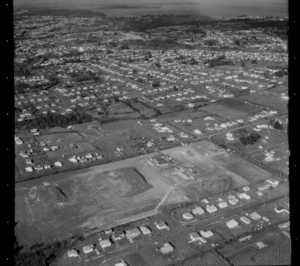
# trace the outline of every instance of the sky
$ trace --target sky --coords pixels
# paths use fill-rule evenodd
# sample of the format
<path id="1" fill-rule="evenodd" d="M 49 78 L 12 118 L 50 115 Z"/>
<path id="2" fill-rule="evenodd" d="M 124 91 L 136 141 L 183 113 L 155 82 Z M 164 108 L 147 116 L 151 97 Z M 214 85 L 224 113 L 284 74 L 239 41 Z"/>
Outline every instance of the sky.
<path id="1" fill-rule="evenodd" d="M 270 15 L 279 16 L 288 16 L 288 0 L 14 0 L 14 5 L 16 6 L 29 4 L 32 6 L 37 6 L 52 5 L 53 7 L 57 7 L 81 8 L 86 9 L 105 4 L 132 4 L 163 5 L 163 8 L 158 8 L 162 11 L 168 12 L 168 8 L 170 11 L 179 10 L 185 10 L 189 9 L 197 12 L 200 14 L 215 17 L 219 17 L 237 15 L 261 15 L 266 16 Z M 181 5 L 174 5 L 171 3 L 181 3 Z M 119 11 L 129 12 L 128 10 L 121 10 Z"/>

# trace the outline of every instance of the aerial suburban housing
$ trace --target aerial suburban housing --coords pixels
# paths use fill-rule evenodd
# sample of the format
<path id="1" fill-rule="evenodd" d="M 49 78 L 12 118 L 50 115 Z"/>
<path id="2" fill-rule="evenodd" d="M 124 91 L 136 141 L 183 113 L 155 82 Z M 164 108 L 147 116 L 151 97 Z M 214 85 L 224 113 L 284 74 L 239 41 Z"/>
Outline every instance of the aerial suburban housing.
<path id="1" fill-rule="evenodd" d="M 21 7 L 14 10 L 15 57 L 14 62 L 15 116 L 15 261 L 15 265 L 90 266 L 223 265 L 290 265 L 291 248 L 289 216 L 289 201 L 288 92 L 288 51 L 287 40 L 288 18 L 284 16 L 233 15 L 215 18 L 194 13 L 169 12 L 163 3 L 143 4 L 124 4 L 121 0 L 119 4 L 97 4 L 88 8 L 39 8 Z M 175 3 L 176 8 L 192 7 L 192 3 Z"/>

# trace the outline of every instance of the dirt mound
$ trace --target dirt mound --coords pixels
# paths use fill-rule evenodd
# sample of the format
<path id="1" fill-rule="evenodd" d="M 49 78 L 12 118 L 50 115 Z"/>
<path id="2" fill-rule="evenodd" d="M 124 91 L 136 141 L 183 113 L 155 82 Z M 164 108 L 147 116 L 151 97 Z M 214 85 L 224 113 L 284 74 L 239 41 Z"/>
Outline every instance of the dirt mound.
<path id="1" fill-rule="evenodd" d="M 62 203 L 67 201 L 68 199 L 67 195 L 66 194 L 60 187 L 56 186 L 48 186 L 47 189 L 53 196 L 54 194 L 54 196 L 57 201 L 57 202 L 61 202 Z"/>

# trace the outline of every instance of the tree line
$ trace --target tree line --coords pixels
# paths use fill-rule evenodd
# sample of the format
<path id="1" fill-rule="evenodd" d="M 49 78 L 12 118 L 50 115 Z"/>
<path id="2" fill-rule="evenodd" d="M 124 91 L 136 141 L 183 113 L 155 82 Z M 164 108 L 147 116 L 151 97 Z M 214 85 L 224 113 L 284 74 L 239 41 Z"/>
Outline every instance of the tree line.
<path id="1" fill-rule="evenodd" d="M 74 124 L 79 124 L 89 122 L 91 122 L 93 119 L 90 115 L 78 110 L 74 110 L 72 113 L 65 115 L 53 113 L 44 114 L 40 114 L 36 116 L 32 119 L 19 122 L 16 122 L 15 127 L 17 129 L 24 129 L 28 130 L 33 129 L 45 129 L 59 126 L 60 127 L 65 127 Z"/>

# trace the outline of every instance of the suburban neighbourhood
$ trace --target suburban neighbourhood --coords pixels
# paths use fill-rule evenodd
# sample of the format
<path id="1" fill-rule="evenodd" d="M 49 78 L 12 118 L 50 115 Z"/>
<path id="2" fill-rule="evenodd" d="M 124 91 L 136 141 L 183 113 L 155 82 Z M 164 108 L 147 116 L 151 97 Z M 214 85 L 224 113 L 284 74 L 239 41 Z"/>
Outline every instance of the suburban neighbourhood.
<path id="1" fill-rule="evenodd" d="M 14 10 L 15 58 L 15 162 L 16 265 L 103 265 L 108 266 L 179 265 L 290 265 L 291 244 L 289 217 L 289 203 L 288 90 L 287 17 L 238 16 L 215 19 L 209 17 L 170 14 L 149 14 L 138 16 L 107 16 L 104 11 L 22 8 Z"/>

